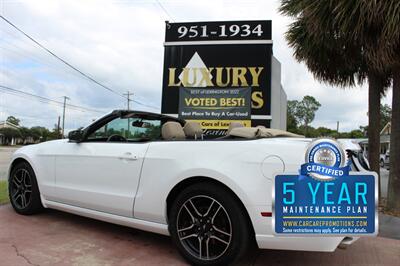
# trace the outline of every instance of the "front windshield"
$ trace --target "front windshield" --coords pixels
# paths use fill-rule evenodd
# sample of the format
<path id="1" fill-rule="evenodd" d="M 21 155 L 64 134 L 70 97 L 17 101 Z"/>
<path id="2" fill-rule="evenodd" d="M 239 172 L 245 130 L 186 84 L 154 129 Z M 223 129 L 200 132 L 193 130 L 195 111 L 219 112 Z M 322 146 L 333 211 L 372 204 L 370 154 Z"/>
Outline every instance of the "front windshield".
<path id="1" fill-rule="evenodd" d="M 89 135 L 88 140 L 104 140 L 108 139 L 113 136 L 118 136 L 128 141 L 153 140 L 161 138 L 161 120 L 151 120 L 136 118 L 116 118 L 100 128 L 95 131 Z"/>

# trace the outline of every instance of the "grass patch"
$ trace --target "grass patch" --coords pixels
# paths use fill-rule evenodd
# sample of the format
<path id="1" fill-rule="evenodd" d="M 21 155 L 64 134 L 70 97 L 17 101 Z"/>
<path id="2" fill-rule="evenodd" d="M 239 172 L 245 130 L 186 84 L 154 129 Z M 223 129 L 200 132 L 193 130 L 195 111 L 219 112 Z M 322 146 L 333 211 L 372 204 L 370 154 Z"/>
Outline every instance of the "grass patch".
<path id="1" fill-rule="evenodd" d="M 3 180 L 4 181 L 0 181 L 0 204 L 8 203 L 9 202 L 8 193 L 8 186 L 7 181 Z"/>

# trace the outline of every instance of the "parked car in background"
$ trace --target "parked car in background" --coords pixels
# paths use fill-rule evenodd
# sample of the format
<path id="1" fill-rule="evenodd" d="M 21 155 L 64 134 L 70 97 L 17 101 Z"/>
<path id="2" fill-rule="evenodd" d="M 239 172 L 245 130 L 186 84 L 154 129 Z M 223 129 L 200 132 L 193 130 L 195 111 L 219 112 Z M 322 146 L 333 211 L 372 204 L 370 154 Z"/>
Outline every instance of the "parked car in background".
<path id="1" fill-rule="evenodd" d="M 100 220 L 171 236 L 179 251 L 191 264 L 204 265 L 227 265 L 240 257 L 252 241 L 256 242 L 259 248 L 312 251 L 333 251 L 340 245 L 344 246 L 353 243 L 357 239 L 350 236 L 314 237 L 303 236 L 295 237 L 276 236 L 273 231 L 272 204 L 272 187 L 274 174 L 284 172 L 297 172 L 304 159 L 308 145 L 312 140 L 285 131 L 262 128 L 230 128 L 226 137 L 210 140 L 203 139 L 201 125 L 168 116 L 144 112 L 116 110 L 83 129 L 70 132 L 69 139 L 51 141 L 24 147 L 15 152 L 9 170 L 9 189 L 11 204 L 17 213 L 25 215 L 37 213 L 43 208 L 52 208 Z M 363 171 L 367 167 L 359 145 L 351 141 L 342 141 L 343 148 L 353 150 L 345 156 L 353 161 L 353 171 Z"/>
<path id="2" fill-rule="evenodd" d="M 382 154 L 380 154 L 380 164 L 381 168 L 389 168 L 389 162 L 390 154 L 390 150 L 387 150 L 386 153 Z"/>

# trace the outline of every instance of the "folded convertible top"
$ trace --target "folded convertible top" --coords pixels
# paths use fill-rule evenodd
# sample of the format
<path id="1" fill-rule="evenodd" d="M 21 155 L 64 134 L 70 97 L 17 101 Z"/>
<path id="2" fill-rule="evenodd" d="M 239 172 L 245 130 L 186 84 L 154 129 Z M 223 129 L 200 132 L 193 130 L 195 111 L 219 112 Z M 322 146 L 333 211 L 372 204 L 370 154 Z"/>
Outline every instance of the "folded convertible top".
<path id="1" fill-rule="evenodd" d="M 257 127 L 237 127 L 239 128 L 234 128 L 230 131 L 228 136 L 239 137 L 249 139 L 263 138 L 282 137 L 289 137 L 304 138 L 304 136 L 285 131 L 283 130 L 267 128 Z"/>

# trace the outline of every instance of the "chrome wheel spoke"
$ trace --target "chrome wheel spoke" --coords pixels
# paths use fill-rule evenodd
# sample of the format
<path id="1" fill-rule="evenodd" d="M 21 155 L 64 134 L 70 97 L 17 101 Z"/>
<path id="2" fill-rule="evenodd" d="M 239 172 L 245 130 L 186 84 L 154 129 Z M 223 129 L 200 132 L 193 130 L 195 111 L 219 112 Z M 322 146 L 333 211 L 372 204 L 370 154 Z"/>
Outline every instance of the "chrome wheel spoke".
<path id="1" fill-rule="evenodd" d="M 19 186 L 20 185 L 21 185 L 23 180 L 22 179 L 22 178 L 19 179 L 17 175 L 14 175 L 13 180 L 14 183 Z"/>
<path id="2" fill-rule="evenodd" d="M 24 194 L 24 193 L 19 194 L 21 195 L 21 207 L 24 208 L 26 207 L 26 198 Z"/>
<path id="3" fill-rule="evenodd" d="M 214 224 L 215 217 L 216 217 L 221 208 L 221 205 L 219 205 L 215 212 L 214 212 L 212 216 L 211 223 Z"/>
<path id="4" fill-rule="evenodd" d="M 16 197 L 19 193 L 19 192 L 17 189 L 13 195 L 12 193 L 12 198 L 15 199 L 16 199 Z"/>
<path id="5" fill-rule="evenodd" d="M 213 235 L 209 237 L 212 239 L 214 239 L 226 245 L 229 245 L 229 242 L 226 241 L 218 237 L 218 236 Z"/>
<path id="6" fill-rule="evenodd" d="M 214 225 L 213 228 L 215 231 L 229 237 L 231 236 L 231 234 L 222 230 L 218 228 Z"/>
<path id="7" fill-rule="evenodd" d="M 231 234 L 220 229 L 219 229 L 215 226 L 213 226 L 213 234 L 210 238 L 214 239 L 218 241 L 227 245 L 229 244 L 231 238 Z"/>
<path id="8" fill-rule="evenodd" d="M 15 194 L 15 198 L 14 199 L 16 203 L 17 201 L 21 196 L 21 194 L 17 191 Z"/>
<path id="9" fill-rule="evenodd" d="M 200 260 L 202 257 L 202 242 L 203 238 L 202 237 L 198 237 L 199 243 L 199 256 Z"/>
<path id="10" fill-rule="evenodd" d="M 180 229 L 178 229 L 178 232 L 184 232 L 189 230 L 193 228 L 194 228 L 194 224 L 191 224 L 190 226 Z"/>
<path id="11" fill-rule="evenodd" d="M 193 203 L 191 199 L 190 198 L 189 202 L 195 212 L 195 213 L 198 217 L 202 217 L 204 215 L 201 214 Z"/>
<path id="12" fill-rule="evenodd" d="M 178 229 L 178 231 L 179 239 L 182 240 L 198 236 L 197 231 L 196 233 L 194 224 L 191 224 L 191 225 L 181 229 Z"/>
<path id="13" fill-rule="evenodd" d="M 210 238 L 209 238 L 205 241 L 206 247 L 206 258 L 209 259 L 209 242 Z"/>
<path id="14" fill-rule="evenodd" d="M 13 184 L 17 187 L 21 186 L 20 185 L 20 182 L 19 184 L 15 178 L 13 180 Z"/>
<path id="15" fill-rule="evenodd" d="M 208 216 L 209 215 L 212 208 L 215 202 L 215 200 L 212 200 L 212 201 L 209 207 L 204 215 L 204 216 Z"/>
<path id="16" fill-rule="evenodd" d="M 182 206 L 184 207 L 186 211 L 189 215 L 191 218 L 192 222 L 196 221 L 195 220 L 195 217 L 194 216 L 190 210 L 186 205 L 186 203 Z"/>
<path id="17" fill-rule="evenodd" d="M 199 236 L 196 234 L 189 234 L 191 235 L 187 235 L 183 237 L 180 237 L 180 239 L 181 241 L 189 238 L 196 238 Z"/>

